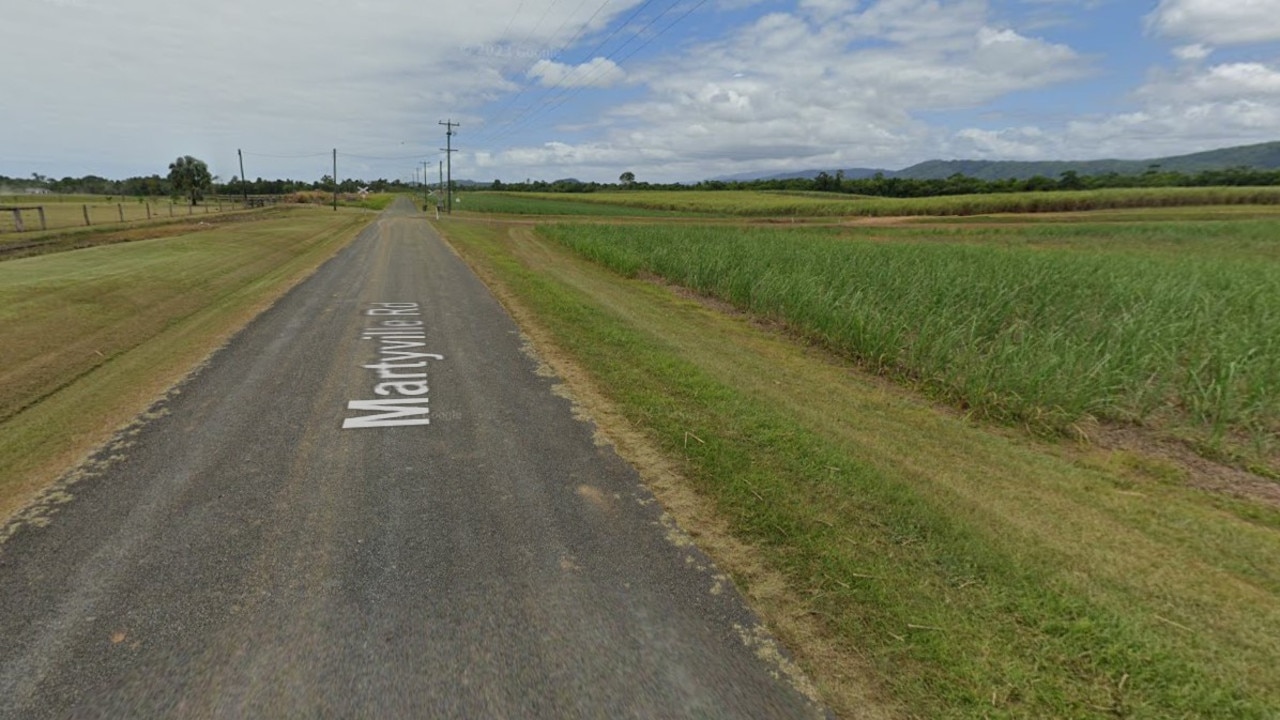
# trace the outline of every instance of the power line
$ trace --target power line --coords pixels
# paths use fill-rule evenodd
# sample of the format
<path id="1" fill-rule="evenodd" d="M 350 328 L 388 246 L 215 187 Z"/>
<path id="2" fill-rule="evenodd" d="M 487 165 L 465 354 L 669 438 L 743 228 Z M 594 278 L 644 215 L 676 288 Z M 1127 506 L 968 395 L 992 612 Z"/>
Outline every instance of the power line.
<path id="1" fill-rule="evenodd" d="M 256 153 L 249 151 L 244 151 L 244 154 L 254 157 L 277 159 L 299 159 L 321 157 L 326 157 L 330 154 L 328 151 L 316 153 L 298 154 L 278 154 Z"/>
<path id="2" fill-rule="evenodd" d="M 583 91 L 606 68 L 598 66 L 579 82 L 577 86 L 564 88 L 540 107 L 531 106 L 499 130 L 485 139 L 491 141 L 506 137 L 541 113 L 558 108 Z M 699 0 L 684 13 L 660 30 L 618 61 L 613 61 L 613 57 L 646 30 L 680 4 L 681 0 L 676 1 L 647 23 L 606 57 L 605 61 L 612 61 L 618 66 L 635 55 L 705 4 L 708 0 Z"/>
<path id="3" fill-rule="evenodd" d="M 432 153 L 421 153 L 412 155 L 396 156 L 381 156 L 357 154 L 353 153 L 341 152 L 342 157 L 358 159 L 371 160 L 399 161 L 406 160 L 419 160 L 430 157 Z"/>
<path id="4" fill-rule="evenodd" d="M 602 10 L 608 5 L 611 0 L 604 0 L 570 40 L 559 47 L 551 56 L 552 61 L 558 57 L 561 53 L 579 40 Z M 510 97 L 495 111 L 494 116 L 499 117 L 522 96 L 530 86 L 526 84 L 521 87 L 515 95 Z M 478 141 L 482 141 L 490 131 L 486 129 L 482 131 Z M 528 70 L 532 68 L 536 61 L 523 71 L 527 77 Z M 560 33 L 558 27 L 556 34 Z"/>
<path id="5" fill-rule="evenodd" d="M 550 36 L 553 39 L 559 36 L 561 32 L 569 22 L 569 19 L 578 14 L 578 11 L 586 4 L 587 0 L 580 0 L 578 4 L 571 13 L 567 14 L 562 22 Z M 575 40 L 594 18 L 595 14 L 593 14 L 582 27 L 576 35 L 571 39 L 570 43 Z M 605 0 L 596 11 L 596 14 L 608 4 L 609 0 Z M 550 57 L 554 58 L 555 54 Z"/>
<path id="6" fill-rule="evenodd" d="M 590 51 L 583 56 L 583 62 L 588 62 L 614 37 L 625 28 L 650 5 L 656 0 L 645 0 L 637 9 L 607 35 Z M 536 103 L 562 86 L 577 71 L 576 67 L 552 86 L 543 90 L 542 94 L 531 103 L 529 107 L 534 107 Z M 477 142 L 482 142 L 499 137 L 500 130 L 496 129 L 480 136 Z M 526 110 L 520 112 L 511 120 L 503 124 L 504 127 L 517 123 L 528 111 L 527 107 Z M 512 103 L 508 102 L 499 110 L 504 110 Z M 523 87 L 516 97 L 517 99 L 524 91 Z M 620 47 L 625 47 L 625 43 Z"/>
<path id="7" fill-rule="evenodd" d="M 509 30 L 515 19 L 519 14 L 522 9 L 524 4 L 524 0 L 520 0 L 516 10 L 510 17 L 499 38 L 504 38 Z"/>
<path id="8" fill-rule="evenodd" d="M 526 38 L 525 44 L 529 44 L 534 38 L 550 11 L 558 4 L 559 0 L 552 0 L 535 25 Z"/>

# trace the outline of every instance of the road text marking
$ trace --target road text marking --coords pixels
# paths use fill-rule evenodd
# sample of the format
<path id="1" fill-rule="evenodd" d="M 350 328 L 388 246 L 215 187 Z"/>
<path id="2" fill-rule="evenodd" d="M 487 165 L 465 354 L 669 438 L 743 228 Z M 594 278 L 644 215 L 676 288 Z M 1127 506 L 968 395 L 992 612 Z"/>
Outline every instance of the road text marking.
<path id="1" fill-rule="evenodd" d="M 427 362 L 443 360 L 443 355 L 421 351 L 427 346 L 419 303 L 374 303 L 364 314 L 379 319 L 377 324 L 362 331 L 361 339 L 377 341 L 377 363 L 361 365 L 366 369 L 375 371 L 377 381 L 373 387 L 374 399 L 348 401 L 347 410 L 375 413 L 346 418 L 341 426 L 345 429 L 429 425 Z"/>

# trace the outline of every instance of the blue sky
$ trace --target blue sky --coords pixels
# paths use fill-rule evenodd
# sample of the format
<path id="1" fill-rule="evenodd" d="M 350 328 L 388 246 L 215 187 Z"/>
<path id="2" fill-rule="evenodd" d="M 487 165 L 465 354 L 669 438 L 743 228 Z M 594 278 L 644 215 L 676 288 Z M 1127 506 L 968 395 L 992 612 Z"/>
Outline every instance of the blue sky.
<path id="1" fill-rule="evenodd" d="M 0 26 L 1 175 L 163 174 L 169 161 L 182 153 L 201 157 L 224 179 L 238 173 L 236 149 L 245 150 L 246 175 L 316 179 L 331 170 L 331 148 L 339 149 L 339 176 L 411 178 L 424 167 L 433 179 L 445 138 L 439 120 L 459 121 L 453 175 L 476 180 L 574 177 L 612 182 L 626 169 L 653 181 L 694 180 L 733 173 L 869 167 L 896 169 L 931 158 L 1043 159 L 1144 158 L 1280 139 L 1280 0 L 302 0 L 230 0 L 200 5 L 162 0 L 14 0 Z"/>

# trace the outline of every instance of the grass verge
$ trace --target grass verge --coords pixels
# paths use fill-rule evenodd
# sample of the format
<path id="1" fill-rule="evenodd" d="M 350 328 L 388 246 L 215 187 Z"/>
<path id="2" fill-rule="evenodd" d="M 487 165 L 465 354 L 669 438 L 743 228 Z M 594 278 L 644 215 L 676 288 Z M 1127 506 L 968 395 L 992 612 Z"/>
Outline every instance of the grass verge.
<path id="1" fill-rule="evenodd" d="M 363 213 L 298 210 L 281 217 L 180 236 L 99 247 L 0 263 L 0 383 L 0 518 L 7 518 L 65 469 L 139 413 L 227 337 L 349 241 L 372 216 Z"/>
<path id="2" fill-rule="evenodd" d="M 1173 479 L 1157 464 L 1113 452 L 1078 459 L 1026 440 L 989 433 L 757 326 L 746 317 L 723 314 L 647 281 L 622 278 L 530 233 L 491 223 L 449 223 L 448 238 L 550 350 L 582 370 L 626 428 L 633 428 L 682 474 L 680 485 L 705 501 L 735 541 L 750 548 L 751 561 L 712 552 L 762 611 L 840 714 L 936 717 L 1269 717 L 1280 711 L 1280 601 L 1280 513 L 1271 508 L 1219 503 Z M 757 561 L 785 585 L 771 590 L 745 569 Z M 698 518 L 680 517 L 692 534 L 706 530 Z"/>

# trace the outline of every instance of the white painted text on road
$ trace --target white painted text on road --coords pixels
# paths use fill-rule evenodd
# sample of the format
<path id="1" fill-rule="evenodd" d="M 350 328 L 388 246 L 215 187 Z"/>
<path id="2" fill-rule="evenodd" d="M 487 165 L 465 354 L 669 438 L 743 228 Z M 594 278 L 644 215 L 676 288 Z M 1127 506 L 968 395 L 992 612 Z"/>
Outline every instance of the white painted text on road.
<path id="1" fill-rule="evenodd" d="M 419 304 L 415 303 L 374 303 L 364 314 L 379 319 L 377 324 L 362 331 L 361 339 L 377 342 L 377 362 L 360 366 L 365 369 L 374 371 L 376 381 L 373 386 L 374 399 L 348 401 L 347 410 L 374 413 L 344 419 L 342 427 L 346 429 L 423 425 L 430 425 L 428 399 L 429 386 L 427 369 L 429 362 L 444 360 L 443 355 L 424 351 L 426 337 Z"/>

